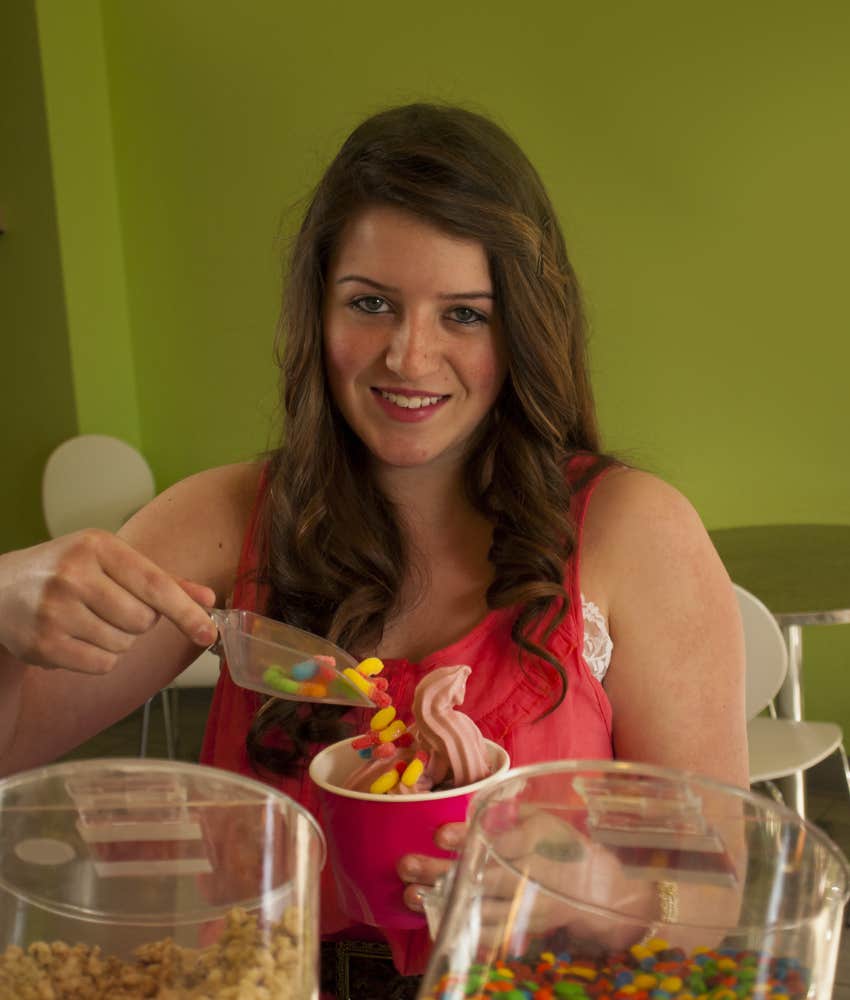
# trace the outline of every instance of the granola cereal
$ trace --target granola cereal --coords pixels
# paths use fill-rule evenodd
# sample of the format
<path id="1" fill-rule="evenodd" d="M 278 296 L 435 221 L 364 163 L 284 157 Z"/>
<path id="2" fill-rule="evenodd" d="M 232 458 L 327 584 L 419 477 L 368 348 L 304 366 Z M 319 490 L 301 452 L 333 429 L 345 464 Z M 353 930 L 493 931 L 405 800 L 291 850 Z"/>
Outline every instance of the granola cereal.
<path id="1" fill-rule="evenodd" d="M 202 949 L 184 948 L 167 938 L 139 946 L 130 961 L 102 954 L 100 948 L 81 944 L 35 942 L 25 949 L 11 945 L 0 956 L 0 1000 L 195 1000 L 304 1000 L 302 962 L 313 953 L 297 935 L 301 917 L 293 908 L 274 926 L 265 930 L 258 925 L 257 918 L 236 907 L 227 915 L 225 927 L 216 943 Z M 316 973 L 312 967 L 307 971 L 312 986 Z"/>

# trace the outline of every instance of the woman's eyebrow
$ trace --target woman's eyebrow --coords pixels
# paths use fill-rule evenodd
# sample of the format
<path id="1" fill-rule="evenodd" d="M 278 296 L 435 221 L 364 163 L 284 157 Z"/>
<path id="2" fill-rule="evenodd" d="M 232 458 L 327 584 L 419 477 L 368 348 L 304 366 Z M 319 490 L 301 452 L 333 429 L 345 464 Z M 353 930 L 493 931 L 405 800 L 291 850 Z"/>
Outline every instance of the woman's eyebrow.
<path id="1" fill-rule="evenodd" d="M 397 287 L 384 284 L 375 280 L 361 275 L 351 274 L 342 276 L 337 280 L 336 284 L 341 284 L 349 282 L 362 283 L 381 291 L 393 293 L 400 292 Z M 495 297 L 492 292 L 483 290 L 463 292 L 440 293 L 437 297 L 442 300 L 463 299 L 485 299 L 494 300 Z"/>
<path id="2" fill-rule="evenodd" d="M 350 274 L 338 278 L 336 284 L 342 284 L 348 282 L 352 282 L 363 283 L 382 291 L 391 292 L 397 292 L 400 290 L 396 287 L 387 285 L 370 278 L 363 276 L 354 274 Z"/>
<path id="3" fill-rule="evenodd" d="M 485 299 L 494 300 L 495 297 L 492 292 L 482 290 L 480 291 L 442 293 L 437 296 L 440 299 L 446 300 L 457 299 Z"/>

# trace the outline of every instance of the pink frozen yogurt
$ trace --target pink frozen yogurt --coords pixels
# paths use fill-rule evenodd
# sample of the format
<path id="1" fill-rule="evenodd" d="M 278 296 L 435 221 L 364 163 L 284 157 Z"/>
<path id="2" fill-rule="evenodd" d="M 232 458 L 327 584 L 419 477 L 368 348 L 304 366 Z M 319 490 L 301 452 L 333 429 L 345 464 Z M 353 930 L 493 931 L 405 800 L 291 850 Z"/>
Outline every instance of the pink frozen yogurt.
<path id="1" fill-rule="evenodd" d="M 408 728 L 394 718 L 394 710 L 388 707 L 375 714 L 369 733 L 354 741 L 355 750 L 369 758 L 348 777 L 344 787 L 355 791 L 407 794 L 461 787 L 480 780 L 492 772 L 483 736 L 474 722 L 457 708 L 464 700 L 466 683 L 472 669 L 465 665 L 439 667 L 423 677 L 416 687 L 413 703 L 413 724 Z"/>

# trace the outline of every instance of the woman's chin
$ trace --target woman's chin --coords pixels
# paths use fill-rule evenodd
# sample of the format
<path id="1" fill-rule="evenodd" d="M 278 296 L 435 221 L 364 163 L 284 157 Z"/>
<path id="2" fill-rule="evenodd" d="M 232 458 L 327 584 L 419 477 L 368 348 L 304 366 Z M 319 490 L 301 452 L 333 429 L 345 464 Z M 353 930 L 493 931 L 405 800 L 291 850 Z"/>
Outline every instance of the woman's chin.
<path id="1" fill-rule="evenodd" d="M 368 442 L 368 447 L 376 467 L 391 470 L 413 470 L 417 469 L 442 470 L 459 468 L 462 464 L 464 455 L 463 445 L 456 443 L 449 446 L 429 446 L 408 440 L 401 442 Z"/>

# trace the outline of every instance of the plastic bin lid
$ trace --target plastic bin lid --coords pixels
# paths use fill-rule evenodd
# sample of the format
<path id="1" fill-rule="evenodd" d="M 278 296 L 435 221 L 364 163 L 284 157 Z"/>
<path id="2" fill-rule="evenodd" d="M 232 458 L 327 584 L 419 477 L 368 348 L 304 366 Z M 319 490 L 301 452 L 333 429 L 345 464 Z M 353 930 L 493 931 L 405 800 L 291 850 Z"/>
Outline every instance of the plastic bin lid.
<path id="1" fill-rule="evenodd" d="M 312 815 L 288 797 L 260 782 L 214 768 L 189 763 L 116 758 L 52 765 L 11 777 L 0 783 L 0 892 L 10 893 L 27 903 L 77 919 L 171 925 L 219 916 L 235 905 L 250 909 L 268 901 L 269 896 L 289 894 L 294 879 L 306 877 L 310 869 L 303 856 L 314 855 L 316 872 L 325 864 L 324 836 Z"/>

